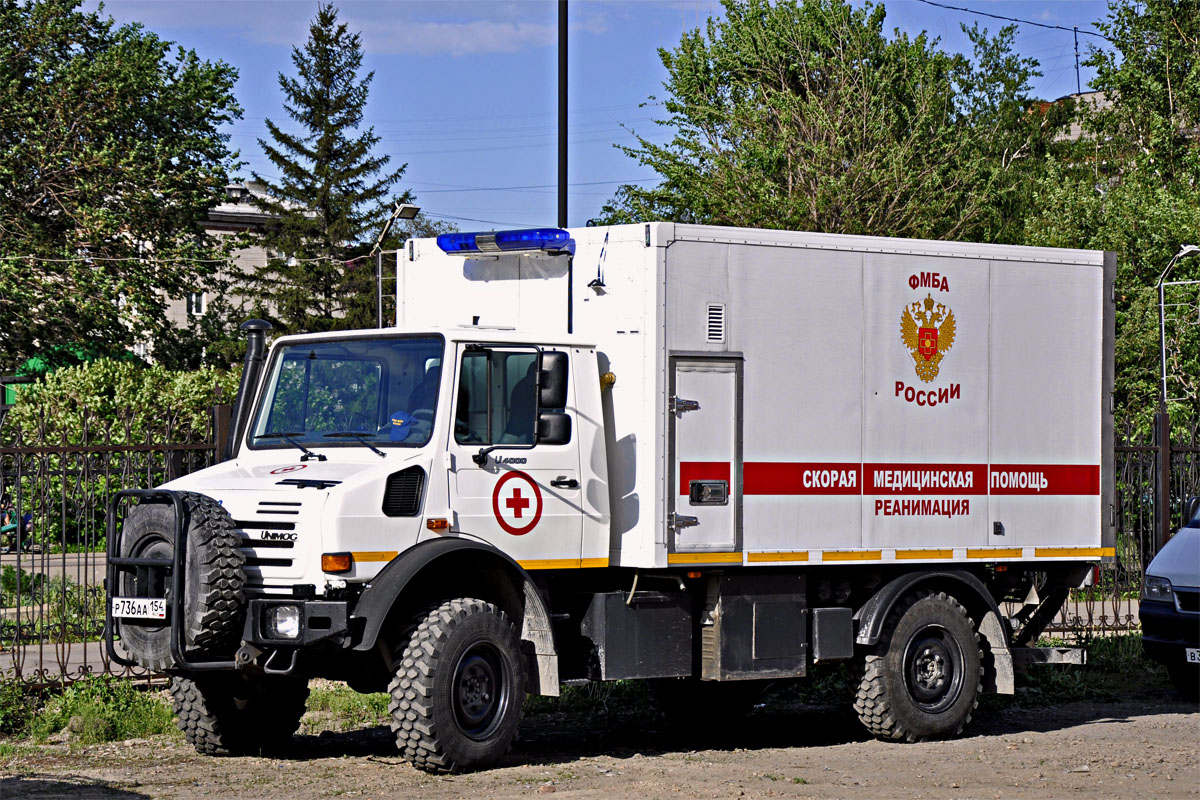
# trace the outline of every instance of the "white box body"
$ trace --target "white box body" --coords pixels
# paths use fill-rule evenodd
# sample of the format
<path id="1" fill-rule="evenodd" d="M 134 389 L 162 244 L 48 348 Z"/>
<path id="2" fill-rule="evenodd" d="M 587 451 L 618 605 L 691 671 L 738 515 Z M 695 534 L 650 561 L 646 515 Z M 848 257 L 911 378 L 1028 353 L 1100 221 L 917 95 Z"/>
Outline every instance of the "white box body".
<path id="1" fill-rule="evenodd" d="M 411 240 L 397 258 L 397 327 L 407 331 L 472 325 L 491 340 L 513 337 L 594 346 L 597 370 L 617 379 L 602 392 L 602 463 L 581 452 L 580 477 L 585 485 L 601 483 L 606 502 L 596 502 L 589 526 L 608 533 L 585 537 L 582 560 L 643 568 L 672 565 L 1099 560 L 1113 555 L 1112 373 L 1114 257 L 1100 252 L 651 223 L 574 229 L 575 256 L 515 255 L 468 257 L 443 253 L 432 239 Z M 726 485 L 727 503 L 695 505 L 688 494 L 698 481 Z M 598 385 L 598 376 L 573 376 L 575 396 Z M 521 541 L 521 561 L 537 557 L 534 541 Z M 695 410 L 672 409 L 671 398 L 697 402 Z"/>

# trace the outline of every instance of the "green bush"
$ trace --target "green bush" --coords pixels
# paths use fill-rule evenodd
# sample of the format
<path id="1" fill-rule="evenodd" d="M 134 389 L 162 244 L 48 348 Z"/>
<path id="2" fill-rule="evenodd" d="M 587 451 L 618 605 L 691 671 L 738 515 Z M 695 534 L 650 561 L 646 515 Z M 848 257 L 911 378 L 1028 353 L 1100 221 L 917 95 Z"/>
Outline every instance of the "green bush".
<path id="1" fill-rule="evenodd" d="M 99 639 L 103 631 L 105 616 L 105 595 L 101 585 L 80 585 L 69 574 L 49 578 L 44 574 L 17 570 L 13 565 L 4 565 L 0 573 L 0 609 L 10 609 L 20 606 L 41 608 L 35 612 L 25 614 L 19 629 L 15 616 L 0 618 L 0 644 L 28 644 L 43 641 L 94 641 Z"/>
<path id="2" fill-rule="evenodd" d="M 209 455 L 197 450 L 168 452 L 153 446 L 163 444 L 202 444 L 210 442 L 211 407 L 218 402 L 232 402 L 241 372 L 207 367 L 185 373 L 119 361 L 100 360 L 58 370 L 22 388 L 0 431 L 0 445 L 18 443 L 29 448 L 79 446 L 80 451 L 4 455 L 0 469 L 17 479 L 1 500 L 14 503 L 19 514 L 33 513 L 33 533 L 22 540 L 22 547 L 40 547 L 47 551 L 103 549 L 105 539 L 104 511 L 111 494 L 124 488 L 148 488 L 204 464 Z"/>
<path id="3" fill-rule="evenodd" d="M 43 740 L 68 728 L 74 741 L 84 744 L 140 738 L 174 731 L 173 712 L 169 704 L 160 696 L 140 690 L 129 681 L 107 676 L 84 678 L 71 684 L 58 695 L 50 698 L 27 729 L 34 739 Z"/>
<path id="4" fill-rule="evenodd" d="M 103 359 L 54 371 L 36 382 L 22 387 L 6 424 L 17 424 L 27 432 L 44 428 L 47 439 L 62 438 L 66 443 L 77 444 L 109 437 L 113 443 L 164 442 L 169 432 L 176 442 L 179 436 L 207 432 L 211 406 L 219 402 L 232 403 L 240 377 L 240 369 L 220 370 L 207 366 L 194 371 L 171 371 L 159 366 L 146 367 L 124 361 Z"/>
<path id="5" fill-rule="evenodd" d="M 37 695 L 28 689 L 26 685 L 18 681 L 8 680 L 0 680 L 0 735 L 22 735 L 27 731 L 36 713 L 39 704 Z"/>

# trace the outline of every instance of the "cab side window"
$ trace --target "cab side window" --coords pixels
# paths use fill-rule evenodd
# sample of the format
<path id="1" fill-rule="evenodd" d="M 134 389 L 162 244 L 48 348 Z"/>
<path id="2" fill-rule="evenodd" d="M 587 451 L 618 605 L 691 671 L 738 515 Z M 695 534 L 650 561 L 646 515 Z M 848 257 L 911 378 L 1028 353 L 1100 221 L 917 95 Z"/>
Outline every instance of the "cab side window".
<path id="1" fill-rule="evenodd" d="M 457 395 L 455 438 L 458 443 L 485 445 L 502 444 L 533 445 L 536 426 L 537 353 L 526 351 L 481 350 L 464 353 Z"/>

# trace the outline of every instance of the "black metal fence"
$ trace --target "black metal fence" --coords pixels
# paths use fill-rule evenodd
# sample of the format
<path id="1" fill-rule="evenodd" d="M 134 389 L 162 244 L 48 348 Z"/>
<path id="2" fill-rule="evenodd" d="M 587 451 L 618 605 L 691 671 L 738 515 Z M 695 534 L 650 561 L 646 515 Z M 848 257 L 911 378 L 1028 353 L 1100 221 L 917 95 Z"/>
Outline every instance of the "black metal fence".
<path id="1" fill-rule="evenodd" d="M 181 417 L 144 410 L 137 421 L 106 422 L 80 408 L 71 413 L 71 423 L 44 418 L 23 426 L 9 418 L 0 428 L 0 678 L 16 678 L 36 685 L 70 681 L 98 672 L 123 675 L 140 674 L 110 662 L 103 650 L 105 550 L 105 511 L 112 494 L 123 489 L 149 488 L 216 463 L 215 432 L 220 408 L 216 408 L 209 423 L 198 427 Z"/>
<path id="2" fill-rule="evenodd" d="M 215 463 L 228 411 L 216 409 L 208 426 L 182 425 L 176 418 L 145 413 L 153 424 L 104 424 L 80 411 L 81 423 L 66 431 L 44 422 L 22 427 L 10 420 L 0 427 L 0 618 L 0 679 L 13 678 L 35 684 L 66 682 L 94 673 L 139 674 L 108 661 L 101 642 L 104 616 L 104 513 L 112 494 L 122 489 L 149 488 Z M 1098 568 L 1092 586 L 1074 592 L 1047 632 L 1072 642 L 1138 630 L 1138 594 L 1147 565 L 1160 545 L 1162 529 L 1155 491 L 1159 461 L 1166 455 L 1170 468 L 1169 529 L 1177 529 L 1186 497 L 1200 493 L 1200 444 L 1195 428 L 1184 441 L 1170 444 L 1166 454 L 1152 440 L 1129 435 L 1116 447 L 1118 540 L 1116 561 Z"/>

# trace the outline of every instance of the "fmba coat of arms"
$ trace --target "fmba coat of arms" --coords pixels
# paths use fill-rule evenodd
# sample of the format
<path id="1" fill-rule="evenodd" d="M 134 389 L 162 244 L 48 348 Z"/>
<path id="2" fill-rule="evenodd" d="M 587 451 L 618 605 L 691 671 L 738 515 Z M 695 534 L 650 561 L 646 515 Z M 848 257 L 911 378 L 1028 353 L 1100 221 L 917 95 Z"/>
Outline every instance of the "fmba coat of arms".
<path id="1" fill-rule="evenodd" d="M 916 374 L 923 382 L 931 382 L 937 376 L 940 363 L 955 341 L 956 324 L 953 312 L 944 305 L 933 300 L 931 294 L 924 300 L 915 302 L 905 307 L 901 320 L 901 334 L 903 343 L 914 360 Z"/>

